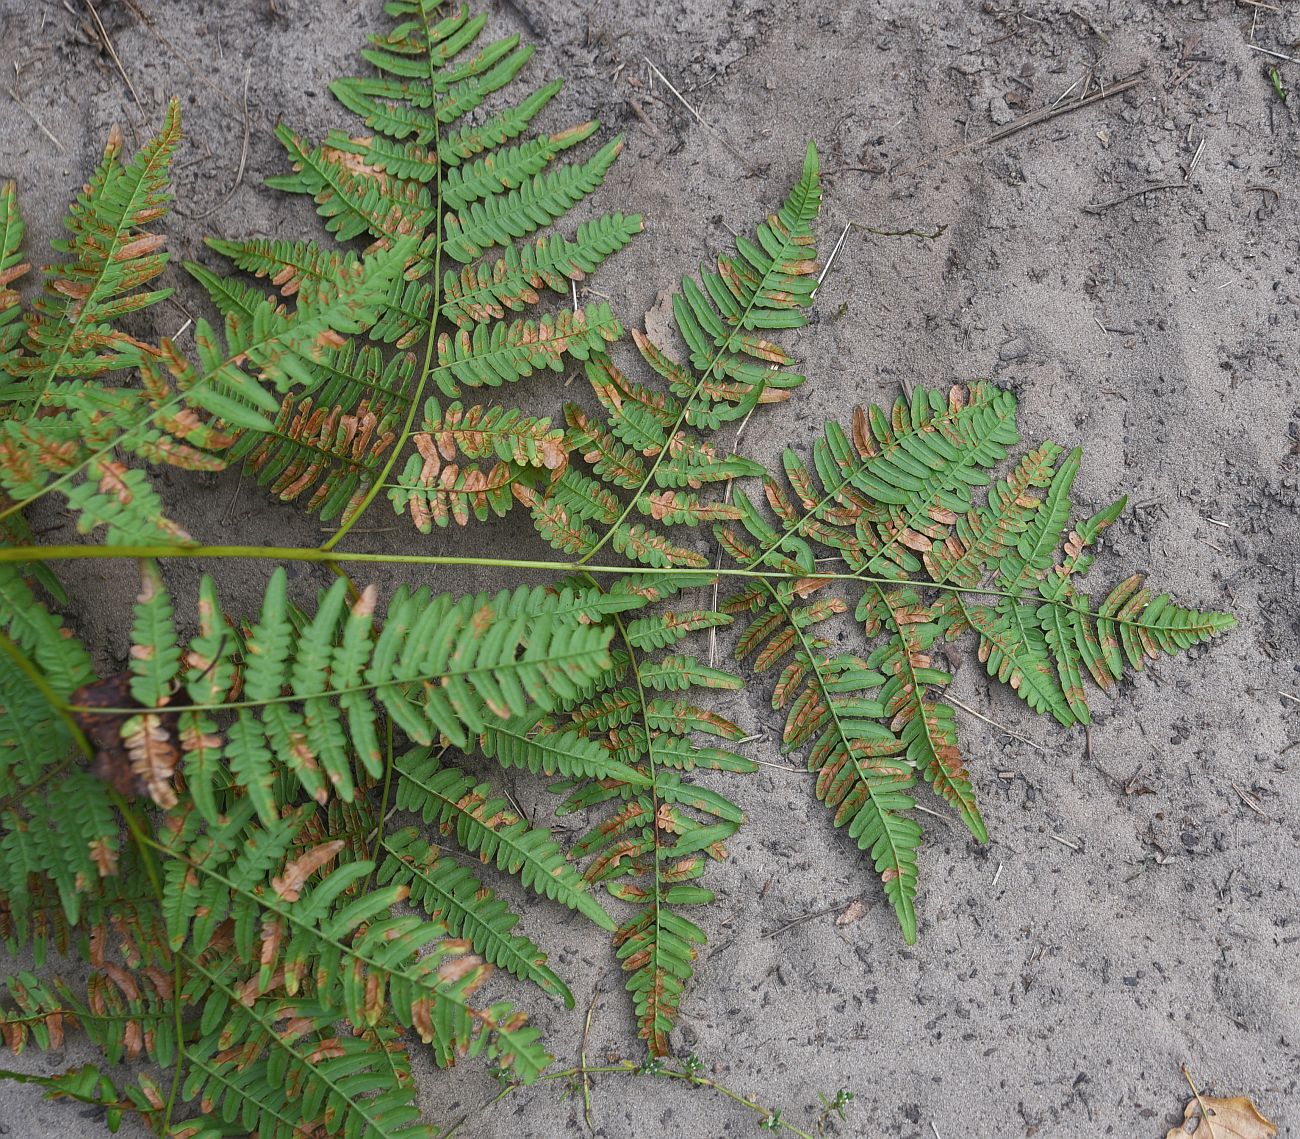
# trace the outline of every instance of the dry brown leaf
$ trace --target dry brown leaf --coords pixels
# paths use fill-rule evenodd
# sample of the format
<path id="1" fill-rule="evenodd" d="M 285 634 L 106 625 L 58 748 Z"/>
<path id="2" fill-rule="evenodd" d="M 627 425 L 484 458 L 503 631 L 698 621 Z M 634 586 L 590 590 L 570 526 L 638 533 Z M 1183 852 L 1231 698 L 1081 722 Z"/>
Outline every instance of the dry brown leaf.
<path id="1" fill-rule="evenodd" d="M 662 353 L 675 363 L 681 364 L 685 362 L 682 352 L 678 345 L 675 319 L 673 315 L 672 296 L 671 291 L 663 290 L 658 293 L 655 302 L 645 314 L 644 321 L 645 331 L 649 338 Z"/>
<path id="2" fill-rule="evenodd" d="M 865 916 L 869 907 L 863 899 L 859 898 L 853 900 L 835 919 L 835 926 L 844 926 L 855 923 Z"/>
<path id="3" fill-rule="evenodd" d="M 121 738 L 126 748 L 135 784 L 159 806 L 167 810 L 177 805 L 178 799 L 171 781 L 179 756 L 174 739 L 164 718 L 154 713 L 147 713 L 130 718 L 123 726 Z"/>
<path id="4" fill-rule="evenodd" d="M 1261 1114 L 1251 1100 L 1244 1096 L 1221 1098 L 1203 1095 L 1189 1101 L 1186 1106 L 1183 1123 L 1167 1132 L 1166 1139 L 1270 1139 L 1277 1134 L 1277 1127 Z M 1187 1125 L 1195 1119 L 1197 1125 L 1194 1131 L 1187 1131 Z M 1201 1103 L 1210 1114 L 1209 1120 L 1201 1114 Z"/>
<path id="5" fill-rule="evenodd" d="M 297 901 L 307 880 L 312 874 L 334 858 L 345 845 L 344 840 L 334 840 L 315 847 L 286 865 L 283 875 L 272 878 L 272 887 L 279 897 L 291 903 Z"/>

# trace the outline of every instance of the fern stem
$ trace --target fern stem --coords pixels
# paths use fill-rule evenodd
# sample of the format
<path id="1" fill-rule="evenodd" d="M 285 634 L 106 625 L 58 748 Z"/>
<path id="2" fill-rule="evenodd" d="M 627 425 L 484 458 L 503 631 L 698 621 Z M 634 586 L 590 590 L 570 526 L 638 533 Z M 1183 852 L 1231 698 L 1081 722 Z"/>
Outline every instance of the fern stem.
<path id="1" fill-rule="evenodd" d="M 321 547 L 271 547 L 223 545 L 125 545 L 103 546 L 56 545 L 0 547 L 0 563 L 32 563 L 41 561 L 161 558 L 240 558 L 286 562 L 477 567 L 534 570 L 565 576 L 576 572 L 621 575 L 713 575 L 764 581 L 849 582 L 887 586 L 902 585 L 898 578 L 851 573 L 808 573 L 740 568 L 651 567 L 636 565 L 594 565 L 581 561 L 557 561 L 495 558 L 474 556 L 404 555 L 338 551 Z M 1026 604 L 1025 594 L 991 587 L 917 581 L 914 587 L 964 595 L 1008 598 Z M 1038 596 L 1031 602 L 1069 609 L 1092 618 L 1101 618 L 1115 625 L 1149 630 L 1150 623 L 1075 607 L 1062 599 Z"/>

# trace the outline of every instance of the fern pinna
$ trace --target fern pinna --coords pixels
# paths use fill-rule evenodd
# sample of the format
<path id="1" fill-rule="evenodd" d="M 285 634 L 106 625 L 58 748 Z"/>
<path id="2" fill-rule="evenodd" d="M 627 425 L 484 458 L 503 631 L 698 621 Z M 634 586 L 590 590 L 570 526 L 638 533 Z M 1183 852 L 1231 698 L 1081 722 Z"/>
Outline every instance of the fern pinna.
<path id="1" fill-rule="evenodd" d="M 814 286 L 815 253 L 810 229 L 820 204 L 817 155 L 810 146 L 799 181 L 779 210 L 696 280 L 687 277 L 673 296 L 673 316 L 686 352 L 634 332 L 635 346 L 658 380 L 656 387 L 631 380 L 607 353 L 594 354 L 585 367 L 598 408 L 565 407 L 569 444 L 591 474 L 569 465 L 542 491 L 517 483 L 513 493 L 529 506 L 540 534 L 583 566 L 607 544 L 631 561 L 665 572 L 643 578 L 639 591 L 654 603 L 712 582 L 705 547 L 670 534 L 670 526 L 698 535 L 700 524 L 739 517 L 737 508 L 704 494 L 741 476 L 761 474 L 760 465 L 719 451 L 709 436 L 801 383 L 790 356 L 771 336 L 801 326 Z M 573 846 L 572 856 L 588 859 L 586 876 L 635 908 L 613 939 L 634 1001 L 640 1034 L 654 1056 L 666 1055 L 683 992 L 705 932 L 683 912 L 713 901 L 713 892 L 697 884 L 709 860 L 725 858 L 725 843 L 744 819 L 735 803 L 691 778 L 696 771 L 753 772 L 754 763 L 705 739 L 735 744 L 746 733 L 695 695 L 743 687 L 740 678 L 705 664 L 681 643 L 692 634 L 730 624 L 731 616 L 709 609 L 662 606 L 629 622 L 615 614 L 615 668 L 563 715 L 539 723 L 540 740 L 561 729 L 592 742 L 633 774 L 614 778 L 573 778 L 561 784 L 566 812 L 605 806 L 605 817 Z"/>
<path id="2" fill-rule="evenodd" d="M 247 432 L 232 449 L 282 501 L 302 500 L 324 519 L 340 518 L 343 533 L 380 491 L 421 530 L 504 514 L 513 503 L 512 485 L 545 487 L 568 462 L 559 429 L 490 403 L 461 404 L 470 389 L 495 389 L 543 371 L 559 372 L 567 359 L 585 360 L 623 334 L 607 303 L 577 306 L 575 285 L 643 228 L 640 216 L 611 213 L 584 220 L 570 237 L 548 230 L 600 186 L 622 148 L 622 138 L 611 139 L 584 161 L 560 161 L 597 132 L 594 120 L 552 133 L 529 134 L 533 121 L 562 88 L 556 79 L 493 112 L 474 114 L 523 72 L 534 50 L 513 36 L 483 44 L 480 38 L 488 17 L 427 0 L 396 0 L 385 7 L 397 22 L 363 53 L 375 74 L 337 79 L 330 88 L 341 104 L 364 120 L 364 135 L 333 131 L 314 145 L 282 125 L 276 130 L 295 172 L 267 180 L 274 188 L 311 197 L 327 228 L 340 242 L 363 241 L 370 256 L 413 242 L 368 334 L 370 343 L 317 366 L 314 390 L 286 397 L 271 432 Z M 286 299 L 356 263 L 357 253 L 309 242 L 209 240 L 209 245 L 242 269 L 271 282 Z M 193 264 L 189 267 L 224 313 L 238 314 L 266 299 L 258 291 Z M 574 299 L 574 307 L 533 317 L 514 315 L 539 303 L 543 289 Z M 445 418 L 430 385 L 452 402 Z M 471 423 L 476 444 L 458 447 Z"/>
<path id="3" fill-rule="evenodd" d="M 199 319 L 194 330 L 199 365 L 190 363 L 171 339 L 148 343 L 118 327 L 122 318 L 159 304 L 172 290 L 145 288 L 162 274 L 167 262 L 163 236 L 152 228 L 168 210 L 170 164 L 181 138 L 179 104 L 170 104 L 162 131 L 128 162 L 120 132 L 113 130 L 101 162 L 78 197 L 65 223 L 70 236 L 54 246 L 69 259 L 47 269 L 45 293 L 25 311 L 14 284 L 29 268 L 21 260 L 22 222 L 13 183 L 0 190 L 0 448 L 0 485 L 9 501 L 0 506 L 0 522 L 15 518 L 20 510 L 48 491 L 61 491 L 84 533 L 102 527 L 108 543 L 188 542 L 190 536 L 168 518 L 146 472 L 125 460 L 214 471 L 225 466 L 233 429 L 271 427 L 265 414 L 280 407 L 274 394 L 311 379 L 316 367 L 336 354 L 335 344 L 375 320 L 372 302 L 385 294 L 413 248 L 411 242 L 349 265 L 300 294 L 293 313 L 264 299 L 228 316 L 221 334 Z"/>
<path id="4" fill-rule="evenodd" d="M 992 482 L 990 473 L 1018 442 L 1012 393 L 986 385 L 944 392 L 916 388 L 911 400 L 857 411 L 850 432 L 831 422 L 814 445 L 811 466 L 791 450 L 784 455 L 785 483 L 770 475 L 763 481 L 768 515 L 743 493 L 736 494 L 741 526 L 718 526 L 717 539 L 740 566 L 778 570 L 785 580 L 762 580 L 727 600 L 724 609 L 750 619 L 736 651 L 760 672 L 780 666 L 772 706 L 788 712 L 782 741 L 790 749 L 810 744 L 809 767 L 816 775 L 816 794 L 872 860 L 909 943 L 916 938 L 917 851 L 922 839 L 911 794 L 918 775 L 955 809 L 978 840 L 988 838 L 958 741 L 954 714 L 940 696 L 951 677 L 932 662 L 938 643 L 973 630 L 988 673 L 1006 682 L 1037 712 L 1049 712 L 1063 725 L 1089 722 L 1083 674 L 1108 689 L 1131 667 L 1208 640 L 1234 624 L 1228 614 L 1187 609 L 1146 590 L 1139 575 L 1118 584 L 1097 607 L 1078 585 L 1094 559 L 1090 550 L 1124 507 L 1123 499 L 1084 519 L 1072 521 L 1071 487 L 1082 455 L 1046 442 L 1029 451 L 1004 479 Z M 849 608 L 840 596 L 824 596 L 833 584 L 849 589 L 856 619 L 879 646 L 865 655 L 840 653 L 816 628 Z M 841 561 L 849 571 L 837 582 L 816 575 L 824 560 Z M 990 485 L 985 503 L 976 503 L 971 488 Z"/>
<path id="5" fill-rule="evenodd" d="M 607 618 L 645 608 L 647 593 L 638 583 L 604 590 L 578 584 L 461 598 L 399 591 L 382 612 L 373 588 L 350 598 L 341 578 L 306 611 L 289 603 L 284 571 L 274 572 L 257 615 L 232 621 L 208 578 L 201 584 L 196 634 L 180 637 L 171 596 L 157 567 L 144 562 L 128 673 L 97 680 L 86 652 L 13 567 L 0 566 L 0 693 L 7 714 L 0 721 L 0 929 L 9 947 L 79 949 L 92 968 L 84 987 L 22 975 L 9 983 L 14 1008 L 0 1014 L 0 1030 L 12 1047 L 55 1047 L 65 1025 L 80 1024 L 111 1061 L 142 1058 L 174 1073 L 168 1092 L 150 1074 L 126 1087 L 78 1075 L 75 1090 L 55 1081 L 50 1090 L 140 1114 L 161 1133 L 177 1122 L 182 1103 L 198 1105 L 190 1134 L 301 1134 L 303 1128 L 367 1136 L 431 1134 L 417 1113 L 399 1030 L 413 1029 L 443 1065 L 481 1051 L 514 1079 L 531 1081 L 549 1061 L 535 1031 L 510 1004 L 472 999 L 496 965 L 571 1005 L 572 996 L 534 942 L 512 931 L 517 919 L 476 877 L 411 826 L 386 833 L 388 808 L 408 809 L 523 884 L 613 931 L 614 924 L 549 836 L 518 816 L 487 784 L 453 767 L 445 753 L 475 747 L 502 763 L 580 779 L 637 783 L 635 768 L 576 733 L 553 724 L 537 736 L 521 726 L 568 713 L 618 669 Z M 396 732 L 415 749 L 394 754 Z"/>

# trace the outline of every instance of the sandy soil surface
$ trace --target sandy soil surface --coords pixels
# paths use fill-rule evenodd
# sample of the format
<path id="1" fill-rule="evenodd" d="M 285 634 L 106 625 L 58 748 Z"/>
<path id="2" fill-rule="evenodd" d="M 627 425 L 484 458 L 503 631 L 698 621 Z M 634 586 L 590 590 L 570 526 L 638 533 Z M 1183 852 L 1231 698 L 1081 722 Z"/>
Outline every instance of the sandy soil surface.
<path id="1" fill-rule="evenodd" d="M 1291 103 L 1280 100 L 1252 43 L 1293 55 L 1300 16 L 1223 1 L 1076 0 L 1056 3 L 608 0 L 598 5 L 492 0 L 493 27 L 538 43 L 533 75 L 570 77 L 548 120 L 558 126 L 596 114 L 629 143 L 595 207 L 643 211 L 648 232 L 600 273 L 597 285 L 630 324 L 675 280 L 780 201 L 812 136 L 827 168 L 822 249 L 852 220 L 888 230 L 943 231 L 935 240 L 852 233 L 818 297 L 819 318 L 797 340 L 811 381 L 787 406 L 750 423 L 745 449 L 762 460 L 810 443 L 824 419 L 915 385 L 989 377 L 1019 394 L 1024 435 L 1087 448 L 1077 496 L 1087 505 L 1131 496 L 1095 575 L 1108 585 L 1140 569 L 1189 604 L 1233 609 L 1241 628 L 1194 660 L 1161 662 L 1100 707 L 1090 740 L 1035 717 L 968 657 L 952 692 L 1002 727 L 959 713 L 964 741 L 993 840 L 985 849 L 927 817 L 920 944 L 908 951 L 859 853 L 830 823 L 802 776 L 769 771 L 729 786 L 751 820 L 710 882 L 720 893 L 675 1047 L 810 1129 L 818 1092 L 854 1091 L 850 1120 L 827 1133 L 949 1139 L 958 1136 L 1164 1136 L 1188 1098 L 1184 1061 L 1206 1091 L 1250 1093 L 1286 1136 L 1300 1135 L 1300 870 L 1297 452 L 1300 448 L 1300 216 L 1297 212 L 1299 67 L 1281 64 Z M 99 2 L 99 16 L 142 105 L 138 107 L 81 2 L 0 0 L 5 81 L 18 95 L 0 94 L 0 177 L 20 180 L 36 261 L 113 121 L 142 136 L 158 124 L 166 95 L 182 95 L 188 134 L 176 175 L 182 210 L 170 229 L 178 256 L 202 256 L 199 237 L 318 233 L 307 205 L 262 188 L 261 178 L 286 168 L 271 128 L 281 118 L 314 137 L 350 121 L 325 90 L 330 77 L 352 70 L 364 30 L 379 23 L 371 0 L 229 0 L 223 3 Z M 589 1055 L 638 1055 L 622 984 L 600 933 L 539 907 L 525 923 L 576 990 L 578 1011 L 537 1008 L 554 1050 L 570 1060 L 594 991 Z M 494 1084 L 478 1063 L 441 1075 L 422 1062 L 422 1097 L 433 1119 L 468 1119 L 458 1135 L 540 1137 L 582 1133 L 581 1110 L 552 1085 L 482 1111 Z M 608 1079 L 593 1088 L 597 1134 L 612 1137 L 750 1135 L 755 1119 L 716 1096 L 662 1083 Z M 212 540 L 319 543 L 319 527 L 230 475 L 162 478 L 180 521 Z M 121 653 L 131 567 L 94 566 L 75 575 L 88 639 Z M 0 1132 L 31 1137 L 99 1133 L 82 1111 L 6 1083 L 0 1091 Z M 984 137 L 1096 79 L 1108 86 L 1140 71 L 1133 89 L 988 144 Z M 776 721 L 759 687 L 722 709 L 766 734 L 754 755 L 778 762 Z M 357 536 L 371 549 L 464 550 L 460 537 L 391 531 Z M 519 523 L 476 532 L 473 549 L 544 552 Z M 561 380 L 540 381 L 527 397 L 538 412 L 559 407 Z M 647 70 L 648 56 L 712 128 L 695 122 Z M 84 1058 L 74 1048 L 21 1062 L 56 1071 Z M 225 564 L 227 595 L 262 576 Z M 837 927 L 834 917 L 857 897 L 869 907 L 860 921 Z M 249 138 L 243 177 L 232 195 L 243 138 L 246 73 Z M 196 308 L 196 290 L 175 273 L 181 303 Z M 183 590 L 199 571 L 187 563 L 174 574 Z"/>

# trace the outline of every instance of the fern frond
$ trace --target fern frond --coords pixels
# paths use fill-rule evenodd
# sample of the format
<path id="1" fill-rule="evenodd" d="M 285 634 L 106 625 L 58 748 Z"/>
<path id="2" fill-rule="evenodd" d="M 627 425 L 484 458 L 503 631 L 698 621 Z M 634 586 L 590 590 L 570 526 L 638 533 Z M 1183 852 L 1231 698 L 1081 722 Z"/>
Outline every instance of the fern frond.
<path id="1" fill-rule="evenodd" d="M 726 615 L 697 611 L 681 614 L 657 613 L 625 623 L 619 615 L 610 616 L 620 640 L 612 668 L 560 716 L 539 724 L 528 735 L 533 744 L 573 751 L 578 740 L 607 758 L 585 770 L 556 769 L 569 776 L 557 786 L 567 792 L 562 813 L 609 805 L 612 812 L 574 844 L 569 856 L 587 859 L 586 880 L 603 884 L 614 899 L 635 904 L 635 914 L 619 926 L 613 939 L 633 998 L 640 1033 L 653 1055 L 664 1055 L 699 945 L 705 941 L 704 930 L 678 912 L 680 907 L 708 905 L 715 895 L 695 883 L 709 860 L 725 858 L 725 842 L 744 820 L 740 809 L 722 795 L 688 778 L 695 771 L 753 772 L 757 768 L 738 754 L 697 744 L 695 732 L 735 741 L 744 733 L 726 719 L 684 699 L 651 697 L 654 691 L 685 691 L 694 686 L 738 689 L 739 679 L 682 654 L 652 658 L 652 651 L 675 645 L 691 632 L 727 623 Z M 625 592 L 645 603 L 656 603 L 681 589 L 708 581 L 708 575 L 665 575 L 660 579 L 622 579 L 608 591 L 611 598 Z"/>
<path id="2" fill-rule="evenodd" d="M 494 387 L 528 378 L 540 370 L 560 372 L 564 357 L 586 360 L 622 334 L 606 304 L 507 322 L 504 317 L 537 302 L 542 288 L 566 292 L 641 230 L 641 218 L 614 214 L 586 220 L 571 238 L 541 231 L 558 222 L 598 188 L 623 146 L 614 138 L 584 161 L 558 161 L 593 135 L 599 125 L 590 121 L 556 132 L 525 137 L 531 122 L 561 87 L 558 80 L 472 125 L 465 120 L 488 96 L 509 86 L 533 54 L 514 37 L 481 44 L 486 18 L 461 9 L 444 17 L 435 4 L 395 5 L 387 10 L 398 22 L 362 54 L 378 75 L 338 79 L 330 88 L 342 104 L 365 119 L 368 133 L 356 137 L 335 129 L 317 146 L 282 125 L 277 131 L 295 172 L 268 180 L 277 189 L 311 196 L 329 231 L 344 242 L 362 238 L 371 256 L 404 248 L 405 258 L 366 330 L 371 339 L 403 350 L 425 342 L 424 364 L 411 377 L 411 397 L 419 402 L 430 382 L 453 398 L 465 387 Z M 246 426 L 278 436 L 264 444 L 269 481 L 282 497 L 296 498 L 314 485 L 309 505 L 341 518 L 344 533 L 382 488 L 420 530 L 503 515 L 511 504 L 517 474 L 503 455 L 491 469 L 456 465 L 423 446 L 410 409 L 392 433 L 374 398 L 351 388 L 303 409 L 286 401 L 276 425 L 248 422 Z M 302 242 L 261 240 L 208 243 L 246 271 L 272 281 L 284 298 L 301 297 L 357 270 L 356 255 Z M 279 305 L 197 271 L 227 315 L 261 305 L 274 314 Z M 375 414 L 373 435 L 347 420 L 359 412 Z M 439 329 L 444 316 L 461 327 L 452 334 Z M 379 487 L 400 460 L 395 485 Z M 403 454 L 414 433 L 419 453 Z"/>
<path id="3" fill-rule="evenodd" d="M 218 278 L 200 265 L 186 265 L 224 311 L 224 342 L 204 320 L 197 321 L 194 335 L 201 365 L 196 369 L 172 353 L 165 361 L 188 398 L 237 427 L 264 431 L 272 426 L 264 415 L 277 413 L 280 403 L 265 389 L 268 384 L 281 394 L 295 387 L 310 392 L 320 385 L 332 352 L 345 346 L 344 336 L 366 331 L 381 317 L 383 297 L 410 259 L 415 240 L 404 237 L 385 250 L 359 261 L 351 261 L 337 274 L 300 288 L 292 315 L 269 298 L 254 304 L 235 305 Z"/>
<path id="4" fill-rule="evenodd" d="M 201 833 L 184 820 L 165 842 L 169 892 L 178 890 L 180 903 L 168 918 L 171 944 L 211 987 L 202 1011 L 205 1031 L 248 1009 L 270 1010 L 308 998 L 330 1023 L 345 1015 L 359 1036 L 383 1027 L 387 1011 L 433 1046 L 439 1063 L 452 1063 L 461 1052 L 484 1050 L 527 1082 L 550 1060 L 537 1044 L 538 1033 L 504 1003 L 481 1010 L 470 1003 L 491 967 L 465 955 L 466 943 L 446 938 L 446 927 L 392 911 L 408 894 L 405 886 L 392 884 L 370 891 L 352 889 L 375 869 L 369 860 L 355 860 L 330 868 L 343 843 L 334 841 L 295 855 L 291 849 L 307 815 L 300 810 L 266 828 L 255 822 L 253 807 L 236 805 L 229 818 Z M 215 951 L 226 956 L 230 973 L 240 964 L 253 971 L 234 985 L 201 964 Z M 263 1052 L 254 1031 L 246 1054 L 251 1061 Z M 364 1118 L 377 1104 L 365 1100 L 349 1109 Z M 359 1049 L 357 1057 L 374 1059 L 374 1049 Z M 191 1080 L 202 1080 L 192 1068 Z"/>
<path id="5" fill-rule="evenodd" d="M 187 1047 L 188 1076 L 181 1090 L 186 1101 L 200 1101 L 205 1113 L 185 1122 L 185 1134 L 201 1139 L 232 1134 L 231 1125 L 270 1139 L 294 1139 L 308 1125 L 319 1133 L 363 1136 L 367 1139 L 433 1139 L 437 1132 L 422 1122 L 401 1043 L 388 1025 L 378 1026 L 358 1035 L 336 1029 L 337 1012 L 310 1001 L 282 999 L 242 1002 L 241 994 L 200 961 L 194 969 L 211 985 L 214 1001 L 225 1002 L 225 1020 Z"/>
<path id="6" fill-rule="evenodd" d="M 815 258 L 810 227 L 820 202 L 816 152 L 810 147 L 800 181 L 779 211 L 758 227 L 755 241 L 739 238 L 736 257 L 719 257 L 717 272 L 702 271 L 700 284 L 687 277 L 673 301 L 675 322 L 688 350 L 690 363 L 679 362 L 643 334 L 633 333 L 644 360 L 668 383 L 669 391 L 632 381 L 605 352 L 592 352 L 585 371 L 604 413 L 596 417 L 573 405 L 566 409 L 570 443 L 592 467 L 594 481 L 566 471 L 545 497 L 520 487 L 515 494 L 530 507 L 538 531 L 555 549 L 587 559 L 607 543 L 617 552 L 646 566 L 699 568 L 708 564 L 706 556 L 669 538 L 661 527 L 740 518 L 742 508 L 704 499 L 694 491 L 760 470 L 747 460 L 719 457 L 709 443 L 688 433 L 688 427 L 716 430 L 722 423 L 745 415 L 768 393 L 797 385 L 803 378 L 782 369 L 791 362 L 785 351 L 760 333 L 799 327 L 811 292 Z M 627 520 L 634 509 L 655 525 Z"/>
<path id="7" fill-rule="evenodd" d="M 271 431 L 243 433 L 230 451 L 230 462 L 246 458 L 248 470 L 281 501 L 301 501 L 324 521 L 349 517 L 382 472 L 385 459 L 396 443 L 402 415 L 409 403 L 414 361 L 409 354 L 396 355 L 385 365 L 377 348 L 355 349 L 352 341 L 320 364 L 325 377 L 320 387 L 308 394 L 284 397 Z"/>
<path id="8" fill-rule="evenodd" d="M 211 806 L 211 770 L 219 758 L 228 765 L 236 785 L 247 792 L 265 824 L 275 820 L 277 773 L 287 772 L 309 797 L 323 804 L 334 794 L 348 803 L 355 794 L 354 754 L 370 777 L 380 774 L 379 709 L 384 710 L 411 739 L 427 746 L 440 736 L 461 747 L 496 723 L 523 714 L 529 701 L 546 710 L 577 693 L 608 666 L 610 631 L 562 613 L 573 602 L 540 591 L 461 598 L 432 597 L 426 589 L 395 595 L 380 625 L 376 620 L 377 593 L 370 587 L 349 608 L 343 579 L 323 595 L 313 617 L 298 625 L 288 604 L 286 574 L 278 569 L 269 582 L 258 621 L 243 640 L 240 700 L 225 700 L 234 675 L 224 663 L 203 704 L 170 706 L 199 717 L 181 725 L 187 766 L 202 788 L 195 799 Z M 132 654 L 156 667 L 160 658 L 172 661 L 167 670 L 174 677 L 174 656 L 161 647 L 175 643 L 169 606 L 157 581 L 151 585 L 151 613 L 157 618 L 149 645 L 137 645 Z M 220 608 L 210 582 L 203 585 L 203 625 L 187 657 L 208 667 L 222 654 Z M 228 702 L 236 715 L 223 744 L 206 717 L 221 712 Z M 131 691 L 159 697 L 153 706 L 167 709 L 169 680 L 146 689 L 138 682 Z"/>
<path id="9" fill-rule="evenodd" d="M 459 212 L 448 215 L 443 253 L 466 265 L 495 245 L 505 247 L 557 219 L 600 186 L 606 173 L 623 149 L 623 137 L 619 136 L 604 146 L 587 163 L 566 165 L 545 174 L 537 174 L 517 188 L 484 195 L 470 202 Z"/>
<path id="10" fill-rule="evenodd" d="M 72 237 L 54 246 L 72 260 L 48 268 L 45 294 L 24 317 L 18 293 L 8 286 L 28 269 L 19 259 L 23 227 L 12 183 L 0 191 L 0 485 L 14 502 L 8 516 L 53 487 L 64 492 L 83 532 L 105 525 L 109 542 L 187 542 L 188 535 L 164 516 L 162 505 L 143 471 L 128 469 L 118 456 L 190 469 L 218 470 L 230 438 L 195 412 L 163 376 L 156 364 L 159 351 L 116 326 L 121 318 L 153 304 L 171 292 L 144 288 L 163 271 L 167 260 L 163 237 L 150 227 L 167 212 L 170 163 L 180 136 L 178 104 L 172 103 L 162 130 L 129 162 L 123 156 L 120 132 L 113 133 L 101 164 L 72 207 L 66 225 Z M 132 388 L 109 376 L 132 367 L 140 369 L 141 387 Z"/>
<path id="11" fill-rule="evenodd" d="M 566 355 L 583 361 L 621 336 L 622 330 L 607 304 L 602 303 L 573 312 L 564 310 L 552 317 L 544 317 L 537 321 L 522 320 L 489 326 L 479 325 L 472 330 L 462 329 L 454 335 L 443 334 L 438 341 L 438 369 L 434 376 L 440 388 L 449 396 L 460 396 L 460 387 L 496 387 L 526 378 L 542 367 L 557 372 L 562 370 L 562 358 Z"/>
<path id="12" fill-rule="evenodd" d="M 3 397 L 18 401 L 20 413 L 29 419 L 46 407 L 50 391 L 65 378 L 89 379 L 133 365 L 148 348 L 112 324 L 121 317 L 159 302 L 172 291 L 143 288 L 161 274 L 167 261 L 163 237 L 146 228 L 164 214 L 171 200 L 168 191 L 171 161 L 180 140 L 180 103 L 174 100 L 168 105 L 162 130 L 129 162 L 123 160 L 121 131 L 114 129 L 100 164 L 71 209 L 66 225 L 71 237 L 54 245 L 72 259 L 47 271 L 47 294 L 34 304 L 27 326 L 23 356 L 12 362 L 10 372 L 16 382 L 4 388 Z"/>
<path id="13" fill-rule="evenodd" d="M 701 270 L 700 284 L 686 277 L 672 299 L 674 322 L 689 352 L 689 370 L 643 333 L 634 337 L 643 357 L 686 402 L 687 422 L 710 428 L 748 412 L 766 390 L 785 390 L 803 383 L 803 377 L 787 369 L 793 361 L 785 350 L 762 333 L 800 327 L 806 322 L 801 310 L 810 303 L 816 266 L 811 226 L 820 208 L 819 166 L 815 147 L 808 146 L 802 176 L 780 210 L 757 228 L 756 241 L 737 237 L 737 256 L 719 256 L 716 272 Z"/>
<path id="14" fill-rule="evenodd" d="M 448 270 L 443 281 L 443 313 L 462 328 L 495 320 L 539 301 L 539 290 L 545 288 L 566 296 L 571 282 L 581 282 L 608 257 L 625 247 L 643 228 L 641 216 L 612 213 L 579 224 L 573 241 L 552 233 L 527 243 L 512 242 L 495 261 L 491 257 L 457 271 Z"/>
<path id="15" fill-rule="evenodd" d="M 49 696 L 69 702 L 94 675 L 88 654 L 80 642 L 40 602 L 13 566 L 0 566 L 0 634 L 14 654 L 0 653 L 0 840 L 0 904 L 10 931 L 29 931 L 41 941 L 39 897 L 44 883 L 54 888 L 65 919 L 75 926 L 87 895 L 100 878 L 116 875 L 120 852 L 119 827 L 105 786 L 83 771 L 64 771 L 55 779 L 74 741 L 66 718 L 55 713 Z"/>
<path id="16" fill-rule="evenodd" d="M 817 792 L 873 859 L 909 942 L 916 934 L 917 851 L 922 834 L 911 817 L 911 786 L 917 772 L 959 813 L 978 841 L 988 838 L 957 736 L 955 716 L 941 698 L 950 676 L 932 662 L 934 646 L 974 628 L 980 639 L 979 656 L 991 675 L 1008 682 L 1035 711 L 1050 712 L 1064 725 L 1089 722 L 1083 675 L 1109 687 L 1129 665 L 1202 642 L 1232 626 L 1230 616 L 1181 608 L 1165 597 L 1152 599 L 1136 577 L 1122 584 L 1096 609 L 1075 583 L 1092 564 L 1090 549 L 1124 506 L 1117 502 L 1070 528 L 1070 492 L 1082 455 L 1047 443 L 1031 449 L 979 504 L 971 496 L 1017 440 L 1014 398 L 1008 393 L 981 385 L 943 393 L 919 388 L 889 409 L 859 410 L 848 433 L 832 422 L 814 444 L 811 464 L 789 451 L 782 459 L 786 485 L 769 476 L 763 485 L 770 514 L 738 492 L 739 527 L 716 527 L 722 549 L 741 564 L 807 577 L 756 585 L 728 600 L 727 611 L 749 616 L 736 648 L 760 670 L 782 665 L 772 701 L 787 712 L 785 747 L 811 746 L 809 764 L 818 774 Z M 884 638 L 866 658 L 828 655 L 830 640 L 815 636 L 815 627 L 847 609 L 837 596 L 805 602 L 830 584 L 816 575 L 822 551 L 830 551 L 863 581 L 855 613 L 867 636 Z M 938 589 L 932 599 L 925 598 L 926 577 Z"/>

